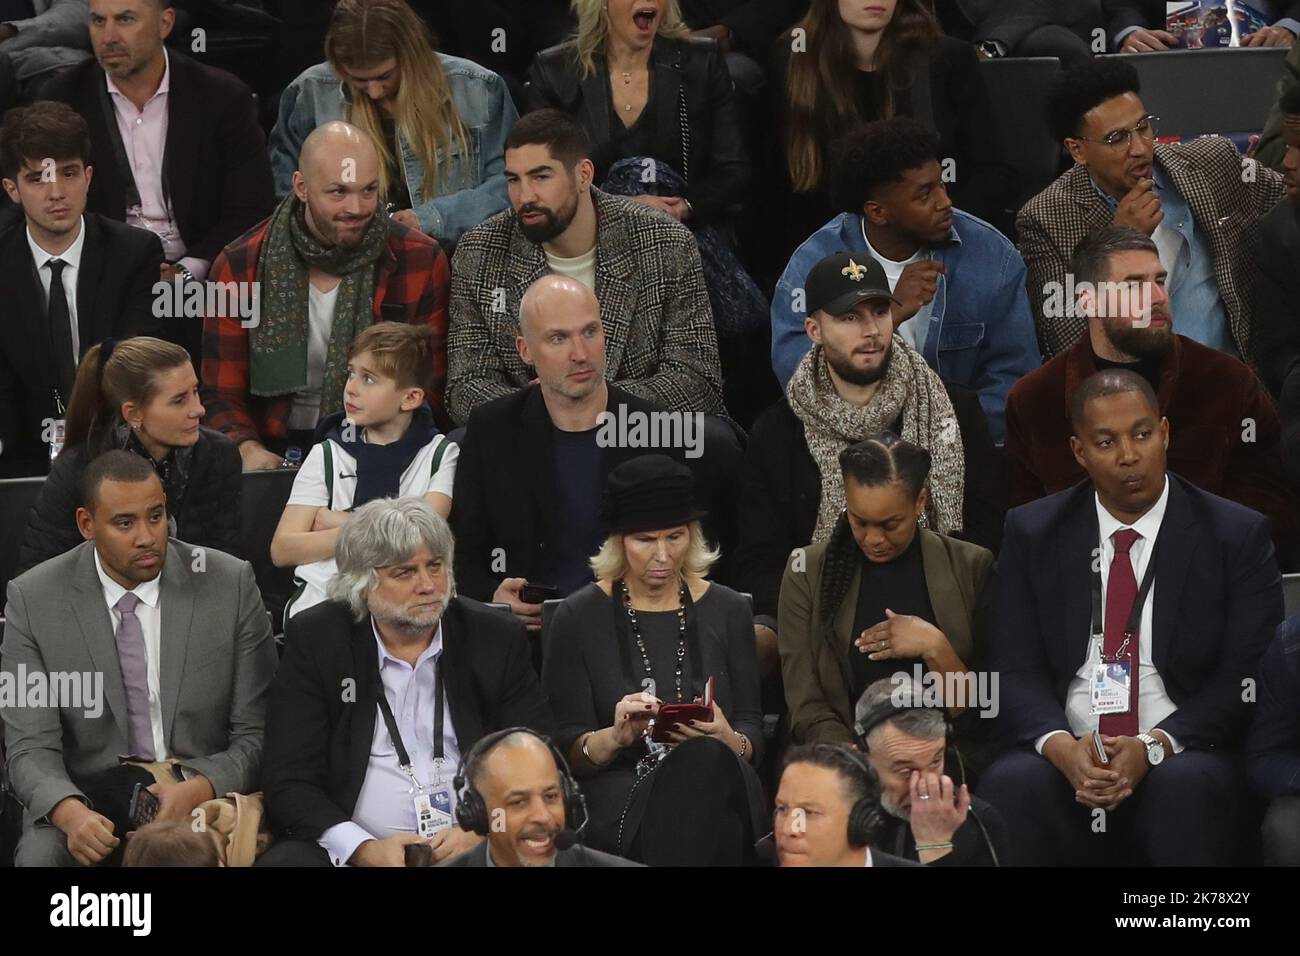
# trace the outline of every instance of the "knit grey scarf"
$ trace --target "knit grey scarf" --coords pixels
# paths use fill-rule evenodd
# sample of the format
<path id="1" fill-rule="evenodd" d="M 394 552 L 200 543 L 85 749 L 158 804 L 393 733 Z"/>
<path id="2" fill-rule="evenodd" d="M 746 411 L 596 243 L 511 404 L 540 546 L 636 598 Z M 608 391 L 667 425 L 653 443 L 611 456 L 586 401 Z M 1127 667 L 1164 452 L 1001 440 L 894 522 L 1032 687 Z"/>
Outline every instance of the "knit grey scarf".
<path id="1" fill-rule="evenodd" d="M 927 526 L 943 534 L 963 529 L 964 473 L 964 452 L 957 418 L 942 381 L 918 353 L 895 334 L 887 370 L 870 402 L 863 408 L 847 402 L 836 393 L 822 347 L 817 344 L 803 357 L 787 387 L 787 396 L 794 413 L 804 425 L 807 444 L 821 475 L 820 504 L 812 544 L 827 540 L 846 504 L 838 455 L 846 447 L 892 427 L 902 414 L 901 438 L 930 451 L 933 462 L 928 480 Z"/>

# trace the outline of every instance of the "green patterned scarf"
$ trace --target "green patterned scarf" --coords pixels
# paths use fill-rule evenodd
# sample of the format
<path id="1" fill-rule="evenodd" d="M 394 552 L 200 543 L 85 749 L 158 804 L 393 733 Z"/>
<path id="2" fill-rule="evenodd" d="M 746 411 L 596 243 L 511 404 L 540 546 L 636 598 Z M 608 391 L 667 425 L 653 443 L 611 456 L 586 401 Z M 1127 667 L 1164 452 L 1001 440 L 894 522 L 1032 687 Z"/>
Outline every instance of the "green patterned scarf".
<path id="1" fill-rule="evenodd" d="M 309 290 L 309 269 L 313 267 L 342 278 L 336 299 L 321 390 L 321 415 L 340 409 L 346 377 L 346 353 L 355 336 L 373 323 L 374 265 L 385 248 L 388 226 L 383 216 L 376 214 L 363 234 L 361 242 L 355 247 L 326 246 L 310 231 L 305 222 L 305 205 L 291 193 L 275 210 L 257 263 L 256 278 L 260 285 L 260 322 L 250 330 L 250 392 L 258 396 L 278 396 L 302 391 L 307 385 Z"/>

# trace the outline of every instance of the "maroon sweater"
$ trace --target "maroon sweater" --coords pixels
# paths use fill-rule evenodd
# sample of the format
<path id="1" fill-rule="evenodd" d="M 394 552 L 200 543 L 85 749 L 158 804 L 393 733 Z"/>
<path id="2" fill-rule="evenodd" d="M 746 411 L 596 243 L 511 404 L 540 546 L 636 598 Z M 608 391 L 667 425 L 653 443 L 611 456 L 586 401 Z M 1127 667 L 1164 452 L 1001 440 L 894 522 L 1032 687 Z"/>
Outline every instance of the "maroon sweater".
<path id="1" fill-rule="evenodd" d="M 1270 518 L 1280 563 L 1286 568 L 1300 533 L 1293 501 L 1295 492 L 1284 477 L 1280 458 L 1280 417 L 1252 369 L 1234 357 L 1177 334 L 1173 348 L 1162 364 L 1158 394 L 1160 412 L 1171 422 L 1167 468 L 1201 488 L 1259 511 Z M 1069 411 L 1075 392 L 1084 379 L 1099 369 L 1087 335 L 1076 344 L 1018 381 L 1009 392 L 1006 413 L 1006 455 L 1011 506 L 1017 506 L 1067 488 L 1087 476 L 1071 452 Z"/>

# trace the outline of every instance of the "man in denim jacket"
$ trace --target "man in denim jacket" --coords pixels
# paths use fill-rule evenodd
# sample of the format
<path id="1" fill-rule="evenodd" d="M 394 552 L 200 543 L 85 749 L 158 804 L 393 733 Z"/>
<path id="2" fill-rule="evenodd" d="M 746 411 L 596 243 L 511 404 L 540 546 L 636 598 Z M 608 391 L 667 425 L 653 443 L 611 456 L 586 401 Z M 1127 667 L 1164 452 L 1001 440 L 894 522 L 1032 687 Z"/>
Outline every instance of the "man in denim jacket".
<path id="1" fill-rule="evenodd" d="M 978 392 L 994 443 L 1003 442 L 1005 398 L 1014 382 L 1041 363 L 1025 282 L 1027 268 L 1012 243 L 988 223 L 954 208 L 945 190 L 951 164 L 940 161 L 938 137 L 914 120 L 899 118 L 865 124 L 844 137 L 833 164 L 831 191 L 835 207 L 845 211 L 816 232 L 797 249 L 776 287 L 771 308 L 773 369 L 784 388 L 811 343 L 804 331 L 805 304 L 802 283 L 813 265 L 836 252 L 860 253 L 879 261 L 901 306 L 894 310 L 895 329 L 943 379 Z"/>

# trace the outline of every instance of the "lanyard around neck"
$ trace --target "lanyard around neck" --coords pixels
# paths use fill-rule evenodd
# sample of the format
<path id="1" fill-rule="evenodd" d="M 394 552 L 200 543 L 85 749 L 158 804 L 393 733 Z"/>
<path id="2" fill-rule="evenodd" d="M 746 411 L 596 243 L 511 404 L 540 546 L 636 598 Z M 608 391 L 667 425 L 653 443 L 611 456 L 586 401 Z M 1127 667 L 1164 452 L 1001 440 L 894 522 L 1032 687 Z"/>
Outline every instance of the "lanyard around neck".
<path id="1" fill-rule="evenodd" d="M 401 736 L 391 709 L 387 701 L 381 677 L 378 698 L 378 704 L 398 757 L 400 768 L 415 781 L 412 762 Z M 444 759 L 444 701 L 445 691 L 440 662 L 434 666 L 435 701 L 434 706 L 434 757 L 436 763 Z"/>

